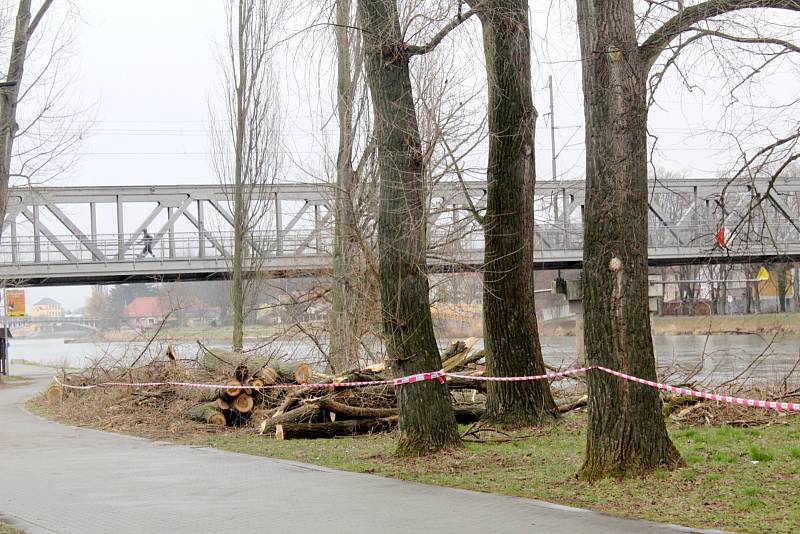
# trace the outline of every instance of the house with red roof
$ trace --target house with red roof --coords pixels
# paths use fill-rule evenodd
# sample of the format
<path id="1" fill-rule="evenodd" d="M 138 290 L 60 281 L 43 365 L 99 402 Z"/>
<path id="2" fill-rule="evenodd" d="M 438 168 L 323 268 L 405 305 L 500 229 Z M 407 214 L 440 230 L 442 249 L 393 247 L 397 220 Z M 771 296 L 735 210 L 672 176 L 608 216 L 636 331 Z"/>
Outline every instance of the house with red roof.
<path id="1" fill-rule="evenodd" d="M 149 296 L 145 297 L 137 297 L 130 302 L 123 310 L 123 316 L 126 320 L 133 321 L 142 326 L 150 326 L 160 323 L 168 312 L 168 310 L 161 298 L 157 296 Z"/>

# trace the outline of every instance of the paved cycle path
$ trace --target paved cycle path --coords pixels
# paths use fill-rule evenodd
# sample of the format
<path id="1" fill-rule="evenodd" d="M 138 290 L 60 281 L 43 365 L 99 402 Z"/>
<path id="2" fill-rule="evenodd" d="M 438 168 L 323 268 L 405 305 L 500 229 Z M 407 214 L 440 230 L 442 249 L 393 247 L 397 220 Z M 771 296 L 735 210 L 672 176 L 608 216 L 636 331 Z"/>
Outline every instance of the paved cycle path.
<path id="1" fill-rule="evenodd" d="M 30 533 L 202 533 L 207 532 L 434 533 L 664 533 L 690 530 L 647 522 L 621 519 L 593 512 L 548 504 L 543 502 L 412 483 L 363 474 L 348 473 L 300 463 L 249 456 L 200 447 L 183 446 L 61 425 L 37 417 L 25 411 L 22 404 L 48 382 L 42 370 L 16 365 L 16 374 L 40 374 L 32 384 L 0 387 L 0 518 L 18 525 Z"/>

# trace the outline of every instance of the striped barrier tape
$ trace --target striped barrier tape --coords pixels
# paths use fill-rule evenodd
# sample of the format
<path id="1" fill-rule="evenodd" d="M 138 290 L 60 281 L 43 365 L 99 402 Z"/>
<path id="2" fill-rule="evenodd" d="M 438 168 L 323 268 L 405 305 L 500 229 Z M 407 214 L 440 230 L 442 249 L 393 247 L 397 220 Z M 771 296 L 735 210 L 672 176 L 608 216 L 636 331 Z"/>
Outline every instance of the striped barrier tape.
<path id="1" fill-rule="evenodd" d="M 616 371 L 600 366 L 594 366 L 593 368 L 625 380 L 643 384 L 658 389 L 681 395 L 695 397 L 738 405 L 779 410 L 792 411 L 800 411 L 800 403 L 793 403 L 748 399 L 705 392 L 684 388 L 672 386 L 640 378 Z"/>
<path id="2" fill-rule="evenodd" d="M 448 373 L 444 375 L 470 380 L 499 382 L 514 381 L 527 381 L 548 379 L 564 377 L 593 370 L 598 370 L 623 379 L 680 395 L 688 396 L 743 406 L 800 412 L 800 403 L 792 403 L 741 398 L 737 397 L 693 390 L 691 389 L 672 386 L 644 379 L 616 371 L 600 366 L 592 366 L 567 371 L 538 375 L 514 377 L 485 377 Z"/>
<path id="3" fill-rule="evenodd" d="M 98 384 L 81 386 L 64 384 L 55 376 L 54 381 L 63 388 L 85 390 L 98 388 L 117 387 L 143 388 L 168 386 L 205 389 L 228 389 L 238 387 L 256 390 L 276 389 L 309 388 L 352 387 L 358 387 L 390 384 L 396 386 L 434 380 L 440 383 L 444 381 L 444 371 L 435 371 L 433 372 L 421 373 L 392 379 L 373 381 L 359 381 L 332 383 L 286 384 L 277 384 L 258 386 L 251 386 L 247 385 L 235 386 L 220 384 L 208 384 L 171 381 L 153 382 L 106 382 Z"/>
<path id="4" fill-rule="evenodd" d="M 552 372 L 540 375 L 505 377 L 493 377 L 466 375 L 445 372 L 444 375 L 449 377 L 458 378 L 476 381 L 506 382 L 525 381 L 534 381 L 539 380 L 561 378 L 584 373 L 593 368 L 589 367 L 580 368 L 558 372 Z"/>
<path id="5" fill-rule="evenodd" d="M 377 381 L 360 381 L 333 383 L 291 384 L 278 384 L 258 386 L 250 386 L 244 385 L 240 387 L 257 390 L 304 388 L 359 387 L 381 385 L 392 385 L 397 386 L 434 380 L 440 383 L 444 382 L 445 377 L 450 377 L 476 381 L 502 382 L 529 381 L 562 378 L 585 373 L 592 370 L 598 370 L 619 378 L 676 394 L 744 406 L 800 412 L 800 403 L 793 403 L 742 398 L 677 387 L 637 377 L 600 366 L 591 366 L 558 372 L 552 372 L 540 375 L 508 377 L 491 377 L 467 375 L 446 372 L 442 370 Z M 80 386 L 64 384 L 55 377 L 54 381 L 64 388 L 83 390 L 110 387 L 125 387 L 138 388 L 167 386 L 212 389 L 225 389 L 233 386 L 222 384 L 210 384 L 179 382 L 172 381 L 132 383 L 124 382 L 108 382 L 92 385 Z"/>

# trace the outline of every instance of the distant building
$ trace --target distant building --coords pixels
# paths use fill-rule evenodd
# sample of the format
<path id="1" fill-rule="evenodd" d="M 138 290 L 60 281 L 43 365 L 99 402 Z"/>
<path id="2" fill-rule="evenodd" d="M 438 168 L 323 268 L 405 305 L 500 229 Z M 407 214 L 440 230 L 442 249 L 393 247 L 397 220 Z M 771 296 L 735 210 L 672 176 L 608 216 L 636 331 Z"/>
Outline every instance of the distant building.
<path id="1" fill-rule="evenodd" d="M 134 321 L 141 326 L 147 326 L 156 324 L 161 322 L 166 313 L 165 306 L 163 306 L 162 299 L 156 296 L 151 296 L 147 297 L 137 297 L 127 305 L 123 311 L 123 318 Z"/>
<path id="2" fill-rule="evenodd" d="M 64 312 L 62 305 L 53 299 L 47 298 L 43 298 L 34 304 L 30 313 L 30 317 L 35 318 L 52 318 L 56 319 L 63 318 Z"/>

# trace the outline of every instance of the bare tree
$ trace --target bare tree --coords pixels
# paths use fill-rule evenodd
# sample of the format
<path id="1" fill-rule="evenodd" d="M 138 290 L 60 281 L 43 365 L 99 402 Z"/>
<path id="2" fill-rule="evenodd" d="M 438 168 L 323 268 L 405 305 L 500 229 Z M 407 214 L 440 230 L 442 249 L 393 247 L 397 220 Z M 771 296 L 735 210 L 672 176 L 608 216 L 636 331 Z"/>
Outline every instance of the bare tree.
<path id="1" fill-rule="evenodd" d="M 426 44 L 414 47 L 404 41 L 396 0 L 359 0 L 359 21 L 364 35 L 366 68 L 372 103 L 380 174 L 380 203 L 378 225 L 378 239 L 382 316 L 389 357 L 395 373 L 399 375 L 435 371 L 441 366 L 430 314 L 426 256 L 427 251 L 425 193 L 422 145 L 412 89 L 409 60 L 414 55 L 429 52 L 454 28 L 464 20 L 461 16 L 449 23 Z M 459 445 L 460 441 L 447 392 L 433 381 L 401 387 L 398 393 L 401 435 L 398 449 L 401 454 L 420 454 Z"/>
<path id="2" fill-rule="evenodd" d="M 234 350 L 241 351 L 243 344 L 243 326 L 249 309 L 248 298 L 253 299 L 259 282 L 258 271 L 270 244 L 267 231 L 272 221 L 267 216 L 270 211 L 267 189 L 274 183 L 281 165 L 279 97 L 272 64 L 278 25 L 282 8 L 281 2 L 263 2 L 256 0 L 229 0 L 227 4 L 227 36 L 223 68 L 223 78 L 225 94 L 225 109 L 228 126 L 225 133 L 213 136 L 216 172 L 222 182 L 230 185 L 230 198 L 233 232 L 233 252 L 231 264 L 231 302 L 233 328 L 232 343 Z"/>
<path id="3" fill-rule="evenodd" d="M 652 380 L 657 378 L 647 301 L 647 248 L 648 240 L 647 147 L 648 74 L 660 55 L 677 38 L 704 21 L 733 11 L 762 7 L 800 8 L 800 3 L 793 0 L 710 0 L 687 6 L 682 3 L 646 2 L 647 10 L 672 9 L 664 23 L 653 22 L 652 18 L 638 24 L 638 28 L 651 30 L 642 43 L 638 42 L 637 19 L 633 0 L 577 0 L 582 62 L 584 109 L 586 120 L 586 216 L 584 230 L 584 300 L 587 361 L 590 365 L 600 365 Z M 661 466 L 670 467 L 681 465 L 682 460 L 669 439 L 660 411 L 658 392 L 650 388 L 594 372 L 588 380 L 590 398 L 586 461 L 581 471 L 583 479 L 639 473 Z"/>
<path id="4" fill-rule="evenodd" d="M 534 135 L 537 113 L 532 100 L 529 8 L 527 0 L 476 0 L 471 2 L 483 25 L 488 87 L 489 152 L 487 170 L 488 193 L 486 210 L 483 220 L 485 235 L 484 293 L 483 300 L 487 369 L 492 376 L 512 376 L 539 375 L 545 372 L 534 307 L 533 247 L 535 168 Z M 536 424 L 556 417 L 558 413 L 547 382 L 543 381 L 489 383 L 486 417 L 490 421 L 513 426 Z"/>
<path id="5" fill-rule="evenodd" d="M 352 0 L 335 0 L 335 33 L 337 64 L 336 103 L 339 131 L 336 170 L 333 266 L 333 283 L 331 305 L 329 364 L 335 370 L 340 371 L 358 362 L 358 338 L 354 325 L 358 296 L 352 263 L 358 250 L 356 232 L 357 219 L 353 201 L 357 192 L 356 173 L 353 162 L 356 131 L 354 115 L 362 71 L 361 64 L 362 54 L 356 48 L 360 43 L 360 35 L 353 29 Z"/>
<path id="6" fill-rule="evenodd" d="M 7 56 L 8 64 L 4 81 L 0 83 L 0 220 L 5 220 L 7 212 L 7 197 L 12 178 L 20 178 L 30 184 L 48 169 L 53 175 L 67 167 L 71 160 L 70 151 L 82 138 L 87 127 L 77 121 L 77 115 L 58 109 L 64 99 L 67 86 L 59 69 L 66 57 L 66 51 L 72 35 L 67 27 L 71 16 L 71 5 L 67 4 L 65 16 L 51 40 L 44 35 L 44 22 L 54 1 L 44 0 L 34 14 L 31 0 L 20 0 L 18 4 L 13 35 Z M 30 73 L 29 62 L 33 57 L 35 66 Z"/>

